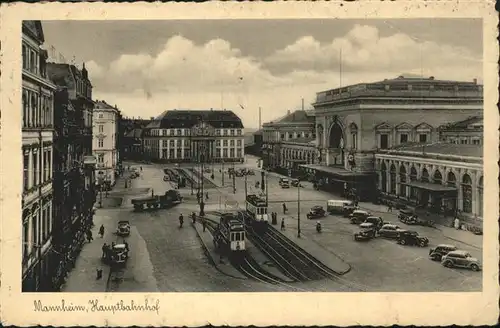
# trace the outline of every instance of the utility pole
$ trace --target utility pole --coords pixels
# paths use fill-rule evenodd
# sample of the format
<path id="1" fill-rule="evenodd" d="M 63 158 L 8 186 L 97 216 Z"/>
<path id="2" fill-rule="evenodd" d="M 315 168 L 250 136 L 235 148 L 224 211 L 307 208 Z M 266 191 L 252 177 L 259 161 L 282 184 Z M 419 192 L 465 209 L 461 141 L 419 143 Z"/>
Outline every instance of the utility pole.
<path id="1" fill-rule="evenodd" d="M 221 168 L 222 174 L 222 185 L 224 188 L 224 161 L 222 158 L 221 163 L 221 164 L 222 170 Z"/>
<path id="2" fill-rule="evenodd" d="M 259 107 L 259 126 L 258 128 L 260 131 L 261 127 L 261 107 Z"/>
<path id="3" fill-rule="evenodd" d="M 297 237 L 300 238 L 301 238 L 300 218 L 300 178 L 299 181 L 297 188 L 297 195 L 298 199 L 297 200 L 298 208 L 297 212 L 298 222 L 298 233 Z"/>
<path id="4" fill-rule="evenodd" d="M 234 161 L 233 163 L 232 161 L 232 174 L 233 190 L 233 194 L 237 193 L 236 192 L 235 177 Z"/>

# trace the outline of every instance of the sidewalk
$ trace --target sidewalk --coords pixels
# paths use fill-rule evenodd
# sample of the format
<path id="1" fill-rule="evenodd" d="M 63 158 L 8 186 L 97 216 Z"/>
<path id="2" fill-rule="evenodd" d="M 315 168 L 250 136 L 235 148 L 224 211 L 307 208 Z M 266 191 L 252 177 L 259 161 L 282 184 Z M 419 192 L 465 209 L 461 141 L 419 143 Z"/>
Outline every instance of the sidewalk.
<path id="1" fill-rule="evenodd" d="M 482 249 L 483 239 L 481 235 L 476 235 L 468 231 L 461 230 L 457 230 L 448 226 L 437 224 L 436 229 L 440 231 L 443 235 L 448 238 L 465 244 L 475 248 Z M 398 221 L 397 214 L 398 216 L 398 210 L 393 209 L 393 212 L 387 212 L 387 206 L 374 204 L 373 203 L 359 202 L 359 207 L 370 212 L 374 214 L 388 216 L 394 216 L 393 223 L 397 223 Z"/>
<path id="2" fill-rule="evenodd" d="M 116 227 L 113 220 L 105 214 L 106 210 L 98 209 L 94 217 L 94 226 L 92 232 L 94 239 L 92 242 L 84 244 L 81 252 L 76 261 L 75 268 L 68 273 L 67 280 L 60 290 L 63 292 L 106 292 L 107 284 L 107 280 L 110 271 L 110 267 L 101 262 L 102 247 L 105 242 L 109 244 L 117 239 L 112 233 Z M 105 228 L 104 238 L 101 239 L 98 233 L 101 223 Z M 103 277 L 99 280 L 96 279 L 96 269 L 103 269 Z"/>

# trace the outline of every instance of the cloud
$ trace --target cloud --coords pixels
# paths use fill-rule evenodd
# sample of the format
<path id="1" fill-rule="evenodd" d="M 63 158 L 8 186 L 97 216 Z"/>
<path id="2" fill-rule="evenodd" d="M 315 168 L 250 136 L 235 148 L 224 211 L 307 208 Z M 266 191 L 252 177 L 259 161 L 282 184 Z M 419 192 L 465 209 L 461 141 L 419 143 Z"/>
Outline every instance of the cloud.
<path id="1" fill-rule="evenodd" d="M 316 92 L 338 87 L 340 83 L 339 64 L 340 49 L 342 49 L 342 85 L 376 81 L 395 77 L 405 73 L 422 74 L 442 79 L 472 80 L 477 77 L 481 82 L 482 60 L 475 58 L 468 49 L 426 41 L 420 41 L 401 33 L 381 37 L 377 28 L 371 26 L 357 25 L 344 35 L 324 45 L 311 36 L 306 36 L 264 58 L 258 58 L 246 55 L 223 39 L 214 39 L 202 44 L 197 44 L 182 36 L 175 36 L 169 39 L 156 55 L 142 52 L 123 54 L 105 66 L 92 61 L 86 64 L 94 89 L 94 98 L 118 104 L 127 116 L 156 116 L 165 110 L 176 108 L 230 108 L 240 115 L 247 126 L 256 127 L 258 123 L 258 107 L 262 107 L 262 121 L 266 122 L 283 115 L 286 111 L 300 108 L 301 98 L 305 98 L 306 106 L 314 101 Z"/>
<path id="2" fill-rule="evenodd" d="M 372 26 L 360 25 L 355 25 L 344 37 L 336 38 L 327 44 L 322 44 L 311 36 L 302 37 L 292 44 L 280 49 L 264 60 L 268 67 L 292 67 L 296 69 L 335 70 L 340 70 L 340 57 L 342 53 L 342 69 L 346 71 L 378 71 L 391 70 L 409 71 L 421 67 L 427 70 L 439 69 L 443 67 L 461 67 L 474 66 L 480 73 L 482 64 L 480 58 L 475 58 L 469 49 L 427 41 L 417 40 L 403 33 L 397 33 L 387 36 L 380 36 L 378 29 Z"/>

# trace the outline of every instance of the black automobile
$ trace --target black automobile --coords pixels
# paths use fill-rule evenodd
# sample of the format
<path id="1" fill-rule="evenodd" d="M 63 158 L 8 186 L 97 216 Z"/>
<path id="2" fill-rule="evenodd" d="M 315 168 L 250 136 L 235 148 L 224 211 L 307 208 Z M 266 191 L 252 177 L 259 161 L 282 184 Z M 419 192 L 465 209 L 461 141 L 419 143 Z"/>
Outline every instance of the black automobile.
<path id="1" fill-rule="evenodd" d="M 371 216 L 367 211 L 361 210 L 355 210 L 349 215 L 350 223 L 353 224 L 360 224 L 364 222 L 365 222 L 366 219 Z"/>
<path id="2" fill-rule="evenodd" d="M 321 218 L 326 216 L 326 213 L 322 206 L 313 206 L 307 216 L 308 219 L 314 219 Z"/>
<path id="3" fill-rule="evenodd" d="M 291 185 L 294 187 L 298 187 L 300 185 L 300 181 L 298 179 L 294 179 L 291 181 Z"/>
<path id="4" fill-rule="evenodd" d="M 429 251 L 429 258 L 434 261 L 441 261 L 442 257 L 448 254 L 449 252 L 458 250 L 457 249 L 457 247 L 453 245 L 445 244 L 441 244 L 434 247 L 436 248 L 431 248 Z"/>
<path id="5" fill-rule="evenodd" d="M 246 173 L 248 175 L 253 175 L 251 176 L 255 175 L 255 172 L 252 170 L 247 170 Z"/>
<path id="6" fill-rule="evenodd" d="M 343 215 L 344 217 L 348 217 L 358 208 L 352 204 L 349 205 L 344 205 L 343 210 Z"/>
<path id="7" fill-rule="evenodd" d="M 377 231 L 381 229 L 381 228 L 384 224 L 383 218 L 374 216 L 370 216 L 365 219 L 364 223 L 370 223 L 374 225 L 374 227 Z"/>
<path id="8" fill-rule="evenodd" d="M 409 220 L 409 219 L 415 215 L 414 211 L 410 209 L 403 209 L 399 211 L 398 218 L 401 222 L 406 224 Z"/>
<path id="9" fill-rule="evenodd" d="M 355 233 L 354 236 L 354 240 L 357 241 L 361 241 L 368 240 L 372 239 L 376 237 L 376 230 L 375 226 L 371 223 L 366 222 L 359 225 L 361 230 Z"/>
<path id="10" fill-rule="evenodd" d="M 397 240 L 398 244 L 405 245 L 414 245 L 422 247 L 424 247 L 428 245 L 429 241 L 427 237 L 421 236 L 417 232 L 413 231 L 404 231 L 399 234 L 398 242 Z"/>

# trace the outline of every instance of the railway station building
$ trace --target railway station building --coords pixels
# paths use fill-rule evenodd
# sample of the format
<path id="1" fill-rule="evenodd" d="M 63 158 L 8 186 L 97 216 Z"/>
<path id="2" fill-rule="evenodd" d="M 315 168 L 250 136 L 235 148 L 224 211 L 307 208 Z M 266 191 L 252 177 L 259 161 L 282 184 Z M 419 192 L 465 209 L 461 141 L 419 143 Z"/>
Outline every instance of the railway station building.
<path id="1" fill-rule="evenodd" d="M 142 146 L 147 157 L 154 161 L 169 163 L 192 162 L 244 162 L 244 127 L 240 118 L 233 112 L 229 110 L 211 110 L 174 110 L 166 111 L 152 121 L 143 129 L 142 138 Z"/>

